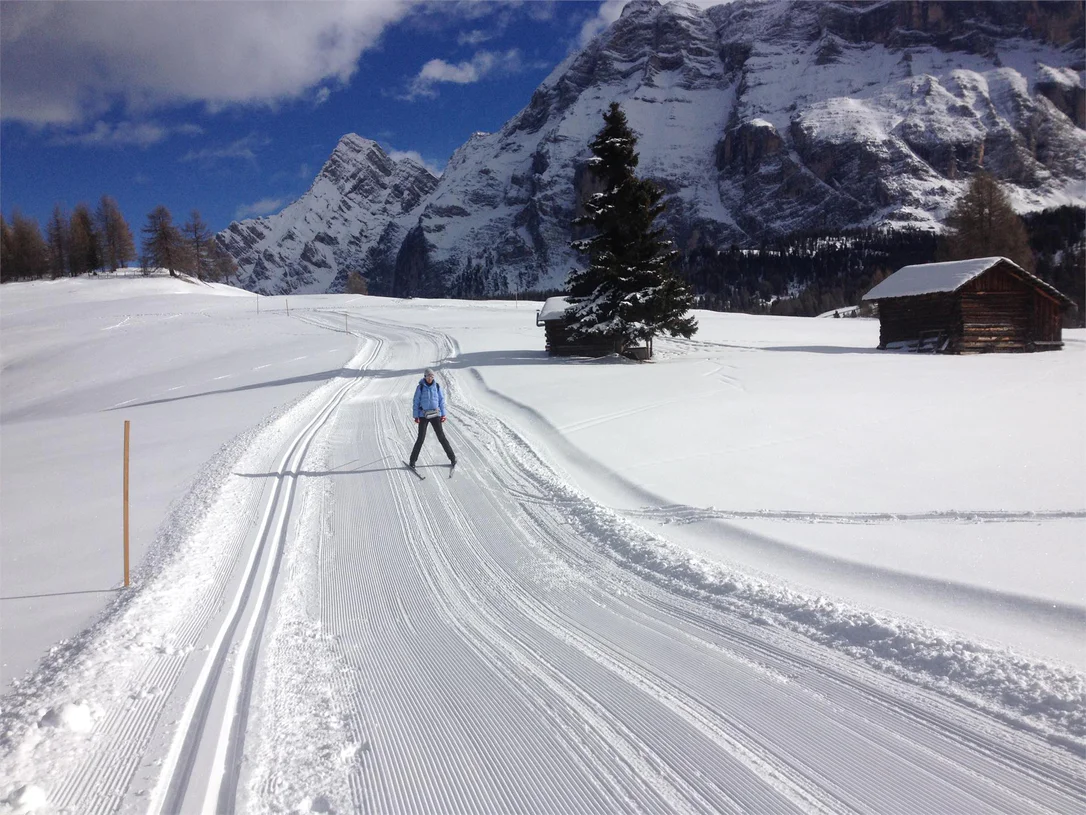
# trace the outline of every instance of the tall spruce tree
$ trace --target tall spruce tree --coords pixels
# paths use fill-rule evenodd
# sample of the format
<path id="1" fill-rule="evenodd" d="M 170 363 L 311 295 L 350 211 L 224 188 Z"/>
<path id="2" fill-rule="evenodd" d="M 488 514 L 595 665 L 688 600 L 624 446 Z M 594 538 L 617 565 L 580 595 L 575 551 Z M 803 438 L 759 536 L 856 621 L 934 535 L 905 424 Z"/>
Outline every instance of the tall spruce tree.
<path id="1" fill-rule="evenodd" d="M 696 319 L 688 313 L 694 301 L 689 288 L 670 268 L 677 254 L 661 228 L 653 228 L 653 222 L 664 210 L 661 189 L 651 181 L 637 178 L 634 172 L 639 160 L 635 138 L 618 103 L 613 103 L 603 117 L 605 125 L 590 144 L 589 171 L 602 190 L 584 203 L 586 214 L 574 221 L 574 225 L 591 227 L 595 235 L 571 242 L 571 246 L 589 258 L 589 265 L 584 270 L 571 270 L 568 280 L 572 338 L 597 337 L 611 341 L 618 352 L 634 344 L 649 343 L 658 332 L 690 338 L 697 330 Z"/>

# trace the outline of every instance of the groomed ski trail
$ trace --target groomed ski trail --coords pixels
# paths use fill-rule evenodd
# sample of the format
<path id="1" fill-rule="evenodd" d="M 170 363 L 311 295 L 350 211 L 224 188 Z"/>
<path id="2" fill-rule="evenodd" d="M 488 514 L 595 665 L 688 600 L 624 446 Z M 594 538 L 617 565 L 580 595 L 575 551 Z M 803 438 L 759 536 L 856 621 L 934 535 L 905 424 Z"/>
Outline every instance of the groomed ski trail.
<path id="1" fill-rule="evenodd" d="M 644 555 L 645 530 L 576 490 L 528 442 L 480 404 L 474 372 L 456 367 L 456 344 L 440 333 L 358 317 L 363 350 L 333 379 L 223 452 L 226 470 L 206 479 L 185 501 L 206 508 L 193 528 L 178 529 L 177 553 L 94 634 L 98 664 L 80 664 L 71 681 L 92 673 L 113 677 L 77 763 L 59 751 L 46 797 L 55 810 L 88 813 L 137 812 L 586 813 L 851 812 L 1062 813 L 1086 810 L 1086 777 L 1080 755 L 921 687 L 903 682 L 771 622 L 752 606 L 715 599 L 655 568 Z M 414 440 L 410 395 L 426 366 L 434 366 L 450 397 L 447 433 L 459 460 L 456 478 L 417 479 L 400 464 Z M 300 311 L 291 316 L 338 330 L 343 312 Z M 440 446 L 430 439 L 419 460 L 420 469 L 445 463 Z M 52 755 L 29 734 L 14 735 L 38 763 Z M 109 664 L 109 644 L 144 656 Z"/>
<path id="2" fill-rule="evenodd" d="M 263 674 L 266 691 L 279 699 L 257 727 L 239 806 L 246 810 L 276 810 L 314 799 L 336 811 L 418 813 L 453 812 L 1067 812 L 1086 804 L 1081 768 L 1068 753 L 782 630 L 706 603 L 699 596 L 638 573 L 614 555 L 630 524 L 567 486 L 518 436 L 470 400 L 467 376 L 452 365 L 437 371 L 451 398 L 448 434 L 460 462 L 458 478 L 417 481 L 399 465 L 413 437 L 409 398 L 423 367 L 456 356 L 456 347 L 440 334 L 369 323 L 392 351 L 388 371 L 339 410 L 320 451 L 327 460 L 308 464 L 311 512 L 297 538 L 321 541 L 297 561 L 293 595 L 308 610 L 335 670 L 314 672 L 298 662 L 299 642 L 287 636 L 268 652 Z M 330 759 L 322 769 L 281 744 L 291 698 L 319 695 L 329 710 L 291 744 L 315 744 Z M 424 446 L 419 467 L 444 461 L 438 445 Z M 284 694 L 293 677 L 305 678 Z M 352 470 L 341 462 L 366 462 Z"/>

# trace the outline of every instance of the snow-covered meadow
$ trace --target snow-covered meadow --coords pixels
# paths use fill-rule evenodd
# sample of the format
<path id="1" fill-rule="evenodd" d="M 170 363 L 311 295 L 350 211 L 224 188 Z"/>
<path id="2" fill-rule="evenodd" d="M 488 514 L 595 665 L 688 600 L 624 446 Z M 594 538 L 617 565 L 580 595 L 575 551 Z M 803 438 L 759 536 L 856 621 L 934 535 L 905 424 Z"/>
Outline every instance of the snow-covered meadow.
<path id="1" fill-rule="evenodd" d="M 429 360 L 449 389 L 449 434 L 456 446 L 458 401 L 486 411 L 526 444 L 563 491 L 585 496 L 616 522 L 593 534 L 634 570 L 654 575 L 673 587 L 723 598 L 875 667 L 1079 745 L 1086 736 L 1086 330 L 1065 330 L 1062 352 L 954 357 L 877 351 L 878 321 L 758 317 L 698 312 L 701 329 L 692 340 L 657 340 L 654 362 L 549 358 L 534 316 L 539 303 L 402 300 L 340 295 L 275 298 L 175 279 L 103 277 L 5 285 L 0 293 L 0 534 L 0 646 L 7 736 L 26 730 L 25 712 L 40 700 L 38 728 L 80 732 L 94 725 L 93 686 L 63 705 L 55 704 L 57 683 L 74 686 L 67 662 L 127 659 L 115 640 L 95 634 L 126 606 L 121 579 L 121 458 L 123 421 L 132 421 L 132 541 L 136 590 L 153 597 L 161 563 L 186 556 L 191 531 L 216 499 L 215 486 L 256 437 L 314 389 L 342 376 L 401 376 L 412 371 L 351 369 L 346 364 L 375 343 L 375 325 L 445 336 L 448 355 Z M 403 427 L 395 431 L 406 456 L 415 434 L 405 398 Z M 488 469 L 488 456 L 461 454 L 461 471 Z M 7 802 L 17 812 L 41 787 L 31 785 Z M 599 519 L 583 514 L 570 518 L 574 528 L 592 530 Z M 440 462 L 440 449 L 430 438 L 422 462 Z"/>

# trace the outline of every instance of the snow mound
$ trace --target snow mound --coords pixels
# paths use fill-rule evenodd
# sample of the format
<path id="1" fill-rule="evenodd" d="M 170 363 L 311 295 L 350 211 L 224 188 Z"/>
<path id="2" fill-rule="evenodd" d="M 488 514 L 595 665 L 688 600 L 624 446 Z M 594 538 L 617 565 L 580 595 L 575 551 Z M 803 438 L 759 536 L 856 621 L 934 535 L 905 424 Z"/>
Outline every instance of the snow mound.
<path id="1" fill-rule="evenodd" d="M 30 815 L 35 812 L 44 811 L 48 804 L 48 799 L 43 789 L 30 783 L 15 788 L 3 802 L 5 806 L 0 811 L 12 815 Z"/>
<path id="2" fill-rule="evenodd" d="M 328 799 L 323 796 L 318 796 L 314 797 L 307 797 L 301 800 L 295 808 L 294 812 L 298 815 L 303 815 L 306 813 L 330 813 L 333 811 Z"/>
<path id="3" fill-rule="evenodd" d="M 39 721 L 39 727 L 63 730 L 80 733 L 90 732 L 94 726 L 94 718 L 90 705 L 85 702 L 75 703 L 67 702 L 46 711 Z"/>

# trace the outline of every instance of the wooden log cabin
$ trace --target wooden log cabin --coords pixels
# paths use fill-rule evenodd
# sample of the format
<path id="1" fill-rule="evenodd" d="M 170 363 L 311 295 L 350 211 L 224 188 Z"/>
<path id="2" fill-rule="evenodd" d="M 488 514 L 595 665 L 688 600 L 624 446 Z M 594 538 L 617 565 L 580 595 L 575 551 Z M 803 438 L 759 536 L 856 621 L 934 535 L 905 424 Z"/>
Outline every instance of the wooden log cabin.
<path id="1" fill-rule="evenodd" d="M 1070 298 L 1006 258 L 988 257 L 948 262 L 912 265 L 902 268 L 871 289 L 862 300 L 877 303 L 880 322 L 880 349 L 901 349 L 959 354 L 993 352 L 1028 352 L 1062 348 L 1062 310 L 1073 303 Z"/>
<path id="2" fill-rule="evenodd" d="M 583 337 L 575 340 L 570 339 L 567 330 L 571 322 L 565 314 L 569 304 L 566 297 L 549 297 L 536 315 L 536 324 L 545 328 L 546 350 L 550 355 L 600 357 L 622 351 L 621 347 L 616 349 L 614 340 Z"/>

